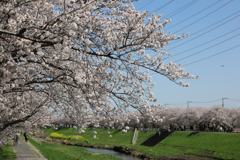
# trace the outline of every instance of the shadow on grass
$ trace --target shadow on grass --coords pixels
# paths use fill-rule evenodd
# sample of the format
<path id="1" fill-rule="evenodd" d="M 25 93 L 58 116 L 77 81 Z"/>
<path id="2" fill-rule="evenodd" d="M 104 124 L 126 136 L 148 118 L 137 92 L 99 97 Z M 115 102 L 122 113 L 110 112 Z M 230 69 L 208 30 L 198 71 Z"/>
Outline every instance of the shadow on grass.
<path id="1" fill-rule="evenodd" d="M 190 137 L 198 134 L 200 132 L 193 132 L 189 134 L 188 137 Z"/>
<path id="2" fill-rule="evenodd" d="M 58 131 L 62 130 L 61 131 L 69 129 L 70 128 L 64 127 L 60 127 L 59 126 Z"/>
<path id="3" fill-rule="evenodd" d="M 116 134 L 122 131 L 123 130 L 117 130 L 119 131 L 115 131 L 112 135 Z"/>

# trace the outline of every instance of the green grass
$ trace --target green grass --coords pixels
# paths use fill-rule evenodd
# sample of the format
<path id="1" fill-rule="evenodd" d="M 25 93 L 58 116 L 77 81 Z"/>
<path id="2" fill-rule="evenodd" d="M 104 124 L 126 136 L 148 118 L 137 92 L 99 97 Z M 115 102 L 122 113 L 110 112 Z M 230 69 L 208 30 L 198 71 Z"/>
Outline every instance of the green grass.
<path id="1" fill-rule="evenodd" d="M 240 134 L 224 133 L 207 133 L 202 132 L 198 133 L 194 132 L 175 132 L 167 138 L 162 141 L 158 146 L 165 145 L 165 146 L 169 146 L 177 148 L 181 148 L 181 150 L 186 150 L 185 153 L 190 154 L 194 154 L 198 155 L 205 154 L 214 156 L 219 158 L 228 159 L 240 159 Z"/>
<path id="2" fill-rule="evenodd" d="M 88 140 L 89 144 L 94 144 L 103 145 L 107 144 L 108 145 L 117 145 L 128 146 L 132 144 L 132 140 L 134 133 L 134 131 L 130 130 L 126 133 L 125 133 L 120 130 L 99 129 L 93 129 L 95 130 L 90 129 L 86 129 L 84 133 L 79 134 Z M 48 128 L 44 130 L 47 134 L 48 135 L 53 132 L 57 132 L 57 133 L 66 135 L 67 136 L 74 134 L 75 135 L 77 134 L 76 130 L 73 128 L 60 128 L 57 130 L 55 130 L 51 128 Z M 139 132 L 138 137 L 136 144 L 139 144 L 155 133 L 155 131 L 145 131 L 143 132 Z M 96 137 L 99 139 L 94 139 L 93 136 L 95 135 L 91 132 L 95 131 L 97 132 Z M 110 131 L 110 134 L 108 134 L 108 131 Z M 112 135 L 112 137 L 109 136 Z"/>
<path id="3" fill-rule="evenodd" d="M 15 160 L 17 157 L 13 150 L 12 145 L 12 144 L 11 140 L 10 140 L 8 145 L 1 147 L 0 148 L 0 160 Z"/>
<path id="4" fill-rule="evenodd" d="M 116 160 L 118 159 L 113 156 L 104 154 L 98 154 L 90 152 L 83 148 L 80 148 L 76 146 L 72 146 L 55 144 L 51 144 L 42 142 L 41 144 L 38 143 L 33 140 L 34 139 L 29 138 L 29 142 L 37 148 L 44 156 L 46 158 L 50 160 L 100 160 L 104 159 L 111 160 Z"/>
<path id="5" fill-rule="evenodd" d="M 76 129 L 72 128 L 69 128 L 61 127 L 57 130 L 56 130 L 52 128 L 49 127 L 43 130 L 48 134 L 46 135 L 50 135 L 50 133 L 55 132 L 60 133 L 58 134 L 63 134 L 67 136 L 73 135 L 77 134 Z"/>
<path id="6" fill-rule="evenodd" d="M 157 157 L 163 155 L 193 155 L 209 157 L 215 157 L 225 159 L 240 159 L 240 134 L 222 133 L 209 133 L 203 132 L 199 133 L 193 132 L 185 132 L 177 131 L 172 134 L 154 147 L 141 146 L 140 143 L 147 139 L 151 136 L 157 132 L 153 131 L 141 131 L 139 132 L 137 141 L 135 145 L 131 144 L 134 131 L 128 131 L 126 134 L 119 130 L 94 129 L 94 131 L 97 131 L 97 135 L 98 139 L 93 139 L 93 130 L 87 129 L 85 133 L 79 134 L 89 140 L 89 144 L 107 145 L 112 146 L 116 145 L 127 146 L 135 149 L 142 153 Z M 44 130 L 48 133 L 55 132 L 67 135 L 77 134 L 75 128 L 59 128 L 57 131 L 50 128 Z M 110 139 L 109 135 L 113 135 Z M 107 132 L 110 131 L 110 134 Z"/>

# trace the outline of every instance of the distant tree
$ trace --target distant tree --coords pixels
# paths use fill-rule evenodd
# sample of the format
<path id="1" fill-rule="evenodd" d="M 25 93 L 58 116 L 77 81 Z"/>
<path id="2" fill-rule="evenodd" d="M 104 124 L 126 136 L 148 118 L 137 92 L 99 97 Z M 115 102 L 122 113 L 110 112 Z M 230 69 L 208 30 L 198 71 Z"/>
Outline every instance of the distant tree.
<path id="1" fill-rule="evenodd" d="M 230 115 L 231 113 L 229 109 L 221 107 L 222 106 L 215 106 L 208 108 L 203 111 L 202 115 L 199 120 L 200 122 L 208 124 L 211 123 L 213 126 L 214 130 L 218 130 L 220 128 L 218 127 L 223 127 L 224 130 L 229 131 L 233 129 L 233 124 L 231 123 L 231 119 L 232 117 Z"/>
<path id="2" fill-rule="evenodd" d="M 183 112 L 179 112 L 179 115 L 177 119 L 177 123 L 182 125 L 187 126 L 193 129 L 195 127 L 193 126 L 198 126 L 200 121 L 201 120 L 199 120 L 203 113 L 202 114 L 203 110 L 203 109 L 196 107 L 191 107 L 187 108 L 183 110 L 181 111 Z"/>

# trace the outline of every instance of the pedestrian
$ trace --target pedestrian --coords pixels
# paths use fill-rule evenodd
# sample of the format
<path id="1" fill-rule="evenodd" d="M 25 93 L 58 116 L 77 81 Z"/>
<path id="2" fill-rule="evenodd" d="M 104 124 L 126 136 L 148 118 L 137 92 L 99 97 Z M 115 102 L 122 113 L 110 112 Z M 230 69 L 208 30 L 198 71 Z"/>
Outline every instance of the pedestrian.
<path id="1" fill-rule="evenodd" d="M 19 136 L 17 134 L 15 137 L 15 144 L 18 144 Z"/>
<path id="2" fill-rule="evenodd" d="M 15 135 L 12 139 L 12 145 L 14 146 L 16 143 L 15 137 L 16 139 Z"/>
<path id="3" fill-rule="evenodd" d="M 171 131 L 169 127 L 168 130 L 169 134 Z"/>
<path id="4" fill-rule="evenodd" d="M 161 132 L 159 128 L 158 127 L 158 131 L 159 137 L 161 134 Z"/>
<path id="5" fill-rule="evenodd" d="M 27 133 L 25 131 L 24 135 L 26 143 L 28 140 Z"/>
<path id="6" fill-rule="evenodd" d="M 222 127 L 221 126 L 219 130 L 220 130 L 221 133 L 222 131 Z"/>

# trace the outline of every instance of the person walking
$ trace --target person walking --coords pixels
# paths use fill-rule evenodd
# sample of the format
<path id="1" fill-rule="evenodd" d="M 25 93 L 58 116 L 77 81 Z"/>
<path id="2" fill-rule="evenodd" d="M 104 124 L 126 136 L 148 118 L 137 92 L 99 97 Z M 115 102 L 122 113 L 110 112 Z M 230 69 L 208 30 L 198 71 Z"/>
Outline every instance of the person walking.
<path id="1" fill-rule="evenodd" d="M 171 131 L 169 127 L 168 129 L 168 133 L 172 132 Z"/>
<path id="2" fill-rule="evenodd" d="M 159 128 L 158 127 L 158 131 L 159 137 L 161 134 L 161 132 Z"/>
<path id="3" fill-rule="evenodd" d="M 14 146 L 16 143 L 16 139 L 15 135 L 12 139 L 12 145 Z"/>
<path id="4" fill-rule="evenodd" d="M 17 134 L 15 137 L 15 144 L 18 144 L 19 136 Z"/>
<path id="5" fill-rule="evenodd" d="M 24 135 L 26 143 L 28 140 L 27 133 L 25 131 Z"/>

